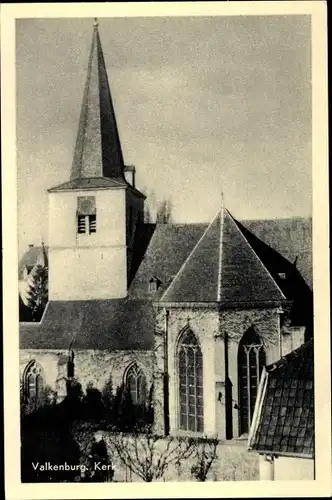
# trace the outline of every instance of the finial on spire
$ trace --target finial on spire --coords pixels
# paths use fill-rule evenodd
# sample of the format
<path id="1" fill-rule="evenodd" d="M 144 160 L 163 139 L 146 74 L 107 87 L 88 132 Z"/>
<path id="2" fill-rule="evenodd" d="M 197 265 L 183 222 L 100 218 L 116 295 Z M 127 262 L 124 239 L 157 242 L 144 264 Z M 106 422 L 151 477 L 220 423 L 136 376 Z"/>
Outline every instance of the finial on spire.
<path id="1" fill-rule="evenodd" d="M 221 211 L 225 210 L 224 209 L 224 193 L 222 189 L 221 191 Z"/>
<path id="2" fill-rule="evenodd" d="M 95 30 L 97 30 L 99 25 L 98 20 L 95 16 L 93 26 Z"/>

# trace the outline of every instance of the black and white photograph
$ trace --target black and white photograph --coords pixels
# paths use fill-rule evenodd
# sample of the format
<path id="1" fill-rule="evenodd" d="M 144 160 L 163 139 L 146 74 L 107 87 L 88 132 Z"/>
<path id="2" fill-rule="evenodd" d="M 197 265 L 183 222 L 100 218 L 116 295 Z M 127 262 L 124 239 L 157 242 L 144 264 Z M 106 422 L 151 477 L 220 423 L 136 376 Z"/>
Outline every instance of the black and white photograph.
<path id="1" fill-rule="evenodd" d="M 259 485 L 320 480 L 317 458 L 318 399 L 316 346 L 329 345 L 329 330 L 315 324 L 323 310 L 316 311 L 316 293 L 328 271 L 315 275 L 315 262 L 326 263 L 326 248 L 315 241 L 315 174 L 327 172 L 327 152 L 320 163 L 315 159 L 313 69 L 313 15 L 309 13 L 229 13 L 219 5 L 221 15 L 173 14 L 142 14 L 136 5 L 136 15 L 113 15 L 88 2 L 89 16 L 62 6 L 63 15 L 15 15 L 13 51 L 15 55 L 15 194 L 11 201 L 16 218 L 13 283 L 17 321 L 11 327 L 13 336 L 17 330 L 15 377 L 6 381 L 17 395 L 17 436 L 19 440 L 19 480 L 22 486 L 39 483 L 50 490 L 60 483 L 94 483 L 109 489 L 141 483 L 206 483 Z M 321 227 L 327 226 L 328 210 L 321 204 Z M 324 2 L 305 2 L 317 8 L 324 20 Z M 329 381 L 329 366 L 321 362 L 321 371 Z M 321 144 L 326 147 L 323 109 Z"/>

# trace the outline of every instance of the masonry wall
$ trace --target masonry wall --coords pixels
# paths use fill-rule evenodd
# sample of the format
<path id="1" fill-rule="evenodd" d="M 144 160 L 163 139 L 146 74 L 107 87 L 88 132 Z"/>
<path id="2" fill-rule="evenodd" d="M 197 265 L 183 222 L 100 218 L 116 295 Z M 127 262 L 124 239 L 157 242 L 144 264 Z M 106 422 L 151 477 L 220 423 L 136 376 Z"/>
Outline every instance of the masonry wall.
<path id="1" fill-rule="evenodd" d="M 166 317 L 166 309 L 156 307 L 155 348 L 154 356 L 155 386 L 155 422 L 156 430 L 161 433 L 164 429 L 163 388 L 163 374 L 165 367 L 165 357 L 167 357 L 169 404 L 169 415 L 170 433 L 174 435 L 179 434 L 178 368 L 177 363 L 177 346 L 181 334 L 186 328 L 190 328 L 197 337 L 201 347 L 203 356 L 204 398 L 204 433 L 208 435 L 217 435 L 221 439 L 229 439 L 239 437 L 239 417 L 240 405 L 238 399 L 238 349 L 240 340 L 247 329 L 253 326 L 261 337 L 265 348 L 267 365 L 280 359 L 280 317 L 278 308 L 235 310 L 225 310 L 220 312 L 216 309 L 207 307 L 168 307 L 168 321 Z M 165 341 L 167 329 L 167 348 Z"/>
<path id="2" fill-rule="evenodd" d="M 124 298 L 127 294 L 126 204 L 124 189 L 109 189 L 102 190 L 59 192 L 49 194 L 49 296 L 50 300 L 79 300 Z M 78 196 L 95 196 L 96 204 L 96 233 L 90 234 L 77 234 L 76 219 L 77 201 Z"/>
<path id="3" fill-rule="evenodd" d="M 74 360 L 75 368 L 75 376 L 82 385 L 82 389 L 85 390 L 88 383 L 92 383 L 95 388 L 102 390 L 105 384 L 109 379 L 112 374 L 113 386 L 114 391 L 124 381 L 125 373 L 132 363 L 136 362 L 142 369 L 146 377 L 147 387 L 150 389 L 152 382 L 152 351 L 121 351 L 111 352 L 87 350 L 83 351 L 75 351 L 75 356 Z M 20 353 L 20 370 L 21 380 L 24 375 L 24 371 L 31 361 L 34 360 L 40 364 L 43 370 L 45 384 L 57 392 L 59 401 L 66 395 L 67 361 L 68 357 L 68 352 L 59 350 L 22 350 Z"/>
<path id="4" fill-rule="evenodd" d="M 238 352 L 239 344 L 243 335 L 252 325 L 263 341 L 266 355 L 266 364 L 270 364 L 280 359 L 280 317 L 278 308 L 256 308 L 258 309 L 232 310 L 225 310 L 220 312 L 220 336 L 227 337 L 228 363 L 228 376 L 231 389 L 231 393 L 229 399 L 225 404 L 231 406 L 232 434 L 234 438 L 239 437 L 239 414 L 241 410 L 238 391 L 239 382 L 238 377 Z"/>
<path id="5" fill-rule="evenodd" d="M 178 432 L 179 426 L 179 405 L 177 349 L 181 334 L 188 326 L 196 336 L 201 347 L 203 359 L 203 386 L 204 408 L 204 430 L 205 434 L 210 435 L 216 434 L 216 403 L 215 384 L 216 380 L 215 371 L 215 337 L 219 331 L 219 319 L 217 310 L 207 308 L 177 309 L 170 310 L 168 326 L 168 360 L 170 376 L 169 395 L 170 425 L 170 432 L 174 433 Z"/>

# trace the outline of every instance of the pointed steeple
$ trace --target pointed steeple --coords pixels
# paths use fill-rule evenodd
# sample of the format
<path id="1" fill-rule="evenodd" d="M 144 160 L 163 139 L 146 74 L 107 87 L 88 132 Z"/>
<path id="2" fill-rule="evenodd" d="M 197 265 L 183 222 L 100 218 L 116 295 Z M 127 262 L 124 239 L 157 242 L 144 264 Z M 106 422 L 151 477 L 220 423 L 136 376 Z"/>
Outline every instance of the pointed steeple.
<path id="1" fill-rule="evenodd" d="M 124 163 L 112 100 L 109 85 L 103 52 L 100 39 L 97 19 L 95 19 L 93 27 L 93 34 L 80 117 L 77 138 L 71 172 L 71 181 L 75 180 L 102 177 L 124 180 Z"/>

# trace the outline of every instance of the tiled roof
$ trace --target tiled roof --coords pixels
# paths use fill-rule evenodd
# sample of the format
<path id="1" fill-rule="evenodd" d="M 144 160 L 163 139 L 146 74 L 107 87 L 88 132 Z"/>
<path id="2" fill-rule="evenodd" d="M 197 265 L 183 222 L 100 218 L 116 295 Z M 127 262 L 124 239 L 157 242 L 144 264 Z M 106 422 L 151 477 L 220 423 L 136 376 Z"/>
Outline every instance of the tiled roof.
<path id="1" fill-rule="evenodd" d="M 280 455 L 300 456 L 313 457 L 314 453 L 314 373 L 313 340 L 311 340 L 286 356 L 276 363 L 265 368 L 261 378 L 249 440 L 249 447 L 259 452 Z"/>
<path id="2" fill-rule="evenodd" d="M 41 323 L 20 323 L 20 349 L 66 349 L 74 337 L 73 347 L 77 349 L 101 349 L 113 351 L 118 350 L 151 350 L 153 345 L 154 321 L 153 305 L 150 301 L 120 299 L 122 300 L 59 301 L 49 302 Z"/>
<path id="3" fill-rule="evenodd" d="M 217 302 L 226 306 L 237 304 L 259 304 L 284 301 L 285 297 L 273 278 L 251 246 L 238 225 L 227 210 L 222 210 L 216 217 L 204 233 L 199 241 L 169 287 L 161 298 L 161 302 Z"/>

